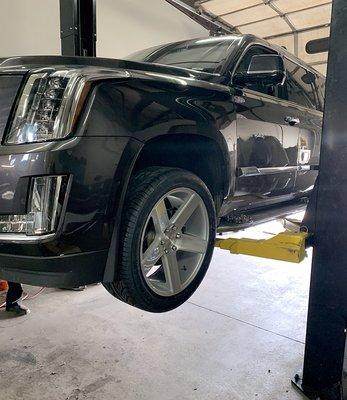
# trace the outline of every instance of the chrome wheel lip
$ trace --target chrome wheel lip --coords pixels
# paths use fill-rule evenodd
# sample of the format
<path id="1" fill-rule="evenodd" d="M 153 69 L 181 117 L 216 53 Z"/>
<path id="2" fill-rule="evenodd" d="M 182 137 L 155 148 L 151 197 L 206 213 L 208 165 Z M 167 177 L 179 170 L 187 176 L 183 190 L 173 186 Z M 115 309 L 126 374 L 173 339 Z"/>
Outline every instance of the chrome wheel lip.
<path id="1" fill-rule="evenodd" d="M 155 204 L 148 216 L 141 235 L 140 250 L 140 267 L 143 278 L 150 289 L 156 294 L 163 297 L 172 297 L 184 291 L 191 283 L 199 273 L 208 249 L 210 222 L 206 206 L 201 196 L 193 189 L 186 187 L 177 187 L 164 194 Z M 170 219 L 164 211 L 163 202 L 168 198 L 183 202 Z M 147 249 L 143 252 L 148 227 L 151 220 L 155 226 L 155 237 Z M 150 272 L 161 270 L 165 277 L 165 281 L 154 279 Z M 186 268 L 183 261 L 186 257 L 188 259 Z M 154 223 L 153 212 L 157 221 Z M 181 224 L 188 217 L 185 225 Z M 157 209 L 161 210 L 162 214 L 158 213 Z M 149 250 L 150 257 L 146 257 Z M 194 231 L 193 235 L 188 232 Z"/>

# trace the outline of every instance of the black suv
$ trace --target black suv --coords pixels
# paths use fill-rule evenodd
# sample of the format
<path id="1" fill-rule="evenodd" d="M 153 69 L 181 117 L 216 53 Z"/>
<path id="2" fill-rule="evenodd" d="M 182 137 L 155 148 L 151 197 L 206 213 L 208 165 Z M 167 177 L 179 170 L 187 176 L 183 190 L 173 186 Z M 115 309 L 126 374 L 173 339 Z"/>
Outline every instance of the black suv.
<path id="1" fill-rule="evenodd" d="M 123 60 L 92 58 L 44 56 L 0 58 L 0 278 L 36 285 L 62 287 L 101 282 L 112 295 L 134 306 L 153 312 L 169 311 L 186 301 L 202 281 L 210 263 L 217 229 L 239 229 L 266 218 L 275 218 L 285 211 L 293 210 L 312 190 L 317 174 L 319 155 L 325 80 L 319 73 L 281 48 L 249 35 L 237 35 L 179 42 L 139 52 Z"/>

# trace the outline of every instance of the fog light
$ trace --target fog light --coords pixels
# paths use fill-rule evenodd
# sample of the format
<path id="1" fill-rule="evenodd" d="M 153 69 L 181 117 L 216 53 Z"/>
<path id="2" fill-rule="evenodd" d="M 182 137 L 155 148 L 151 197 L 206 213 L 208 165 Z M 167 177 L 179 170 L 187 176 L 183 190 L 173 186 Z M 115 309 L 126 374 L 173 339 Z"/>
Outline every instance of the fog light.
<path id="1" fill-rule="evenodd" d="M 28 236 L 34 236 L 55 233 L 61 212 L 67 180 L 67 176 L 43 176 L 32 178 L 31 183 L 28 207 L 28 213 L 24 215 L 0 215 L 0 233 L 9 233 L 24 234 Z"/>

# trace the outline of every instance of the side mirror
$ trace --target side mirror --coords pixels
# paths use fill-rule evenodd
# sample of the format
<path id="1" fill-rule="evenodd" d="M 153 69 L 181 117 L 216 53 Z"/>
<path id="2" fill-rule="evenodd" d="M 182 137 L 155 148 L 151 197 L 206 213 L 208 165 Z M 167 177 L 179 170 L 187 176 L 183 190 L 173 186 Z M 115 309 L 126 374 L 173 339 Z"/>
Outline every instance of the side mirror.
<path id="1" fill-rule="evenodd" d="M 233 78 L 233 83 L 241 86 L 245 86 L 258 83 L 267 86 L 272 86 L 277 85 L 282 83 L 286 77 L 284 64 L 283 59 L 280 55 L 272 54 L 265 54 L 263 55 L 254 55 L 251 60 L 248 70 L 249 71 L 236 73 Z"/>
<path id="2" fill-rule="evenodd" d="M 310 84 L 314 84 L 316 80 L 316 76 L 312 73 L 313 72 L 307 71 L 301 78 L 304 83 L 310 85 Z"/>

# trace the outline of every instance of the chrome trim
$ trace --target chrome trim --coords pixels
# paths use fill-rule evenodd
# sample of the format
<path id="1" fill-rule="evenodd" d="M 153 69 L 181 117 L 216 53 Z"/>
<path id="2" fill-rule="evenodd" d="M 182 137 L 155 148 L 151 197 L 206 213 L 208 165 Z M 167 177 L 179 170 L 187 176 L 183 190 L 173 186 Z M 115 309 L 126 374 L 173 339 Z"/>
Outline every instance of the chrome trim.
<path id="1" fill-rule="evenodd" d="M 255 166 L 253 167 L 241 167 L 237 168 L 237 175 L 238 177 L 247 176 L 252 176 L 261 174 L 260 170 L 256 167 Z"/>
<path id="2" fill-rule="evenodd" d="M 242 88 L 243 95 L 246 95 L 253 98 L 259 99 L 263 101 L 265 100 L 269 102 L 269 101 L 275 104 L 278 104 L 291 107 L 305 112 L 309 112 L 310 113 L 321 117 L 323 114 L 323 112 L 317 109 L 311 108 L 306 107 L 292 101 L 283 99 L 263 93 L 247 88 Z"/>
<path id="3" fill-rule="evenodd" d="M 260 175 L 265 175 L 281 173 L 289 172 L 293 172 L 297 170 L 297 168 L 295 167 L 268 167 L 266 168 L 259 168 L 259 171 Z"/>
<path id="4" fill-rule="evenodd" d="M 58 212 L 59 198 L 61 194 L 62 183 L 64 178 L 64 176 L 63 175 L 60 175 L 56 176 L 57 180 L 55 192 L 53 209 L 52 214 L 53 217 L 52 218 L 50 225 L 51 230 L 55 230 L 55 228 L 57 224 Z"/>
<path id="5" fill-rule="evenodd" d="M 298 166 L 297 169 L 299 171 L 308 171 L 312 170 L 311 165 L 300 165 L 302 166 Z"/>
<path id="6" fill-rule="evenodd" d="M 35 244 L 53 239 L 55 237 L 56 233 L 52 233 L 44 235 L 38 236 L 28 236 L 24 234 L 16 234 L 7 233 L 3 234 L 0 234 L 0 243 L 6 242 L 7 243 L 21 244 L 22 243 L 31 244 Z"/>
<path id="7" fill-rule="evenodd" d="M 254 166 L 246 167 L 239 167 L 238 170 L 237 176 L 240 177 L 248 176 L 267 175 L 281 173 L 292 172 L 303 171 L 307 171 L 311 170 L 311 166 L 309 165 L 303 165 L 299 166 L 294 166 L 278 167 L 274 167 L 258 168 Z"/>
<path id="8" fill-rule="evenodd" d="M 294 125 L 300 124 L 301 121 L 300 120 L 298 117 L 288 116 L 286 116 L 284 120 L 288 124 L 293 126 Z"/>

